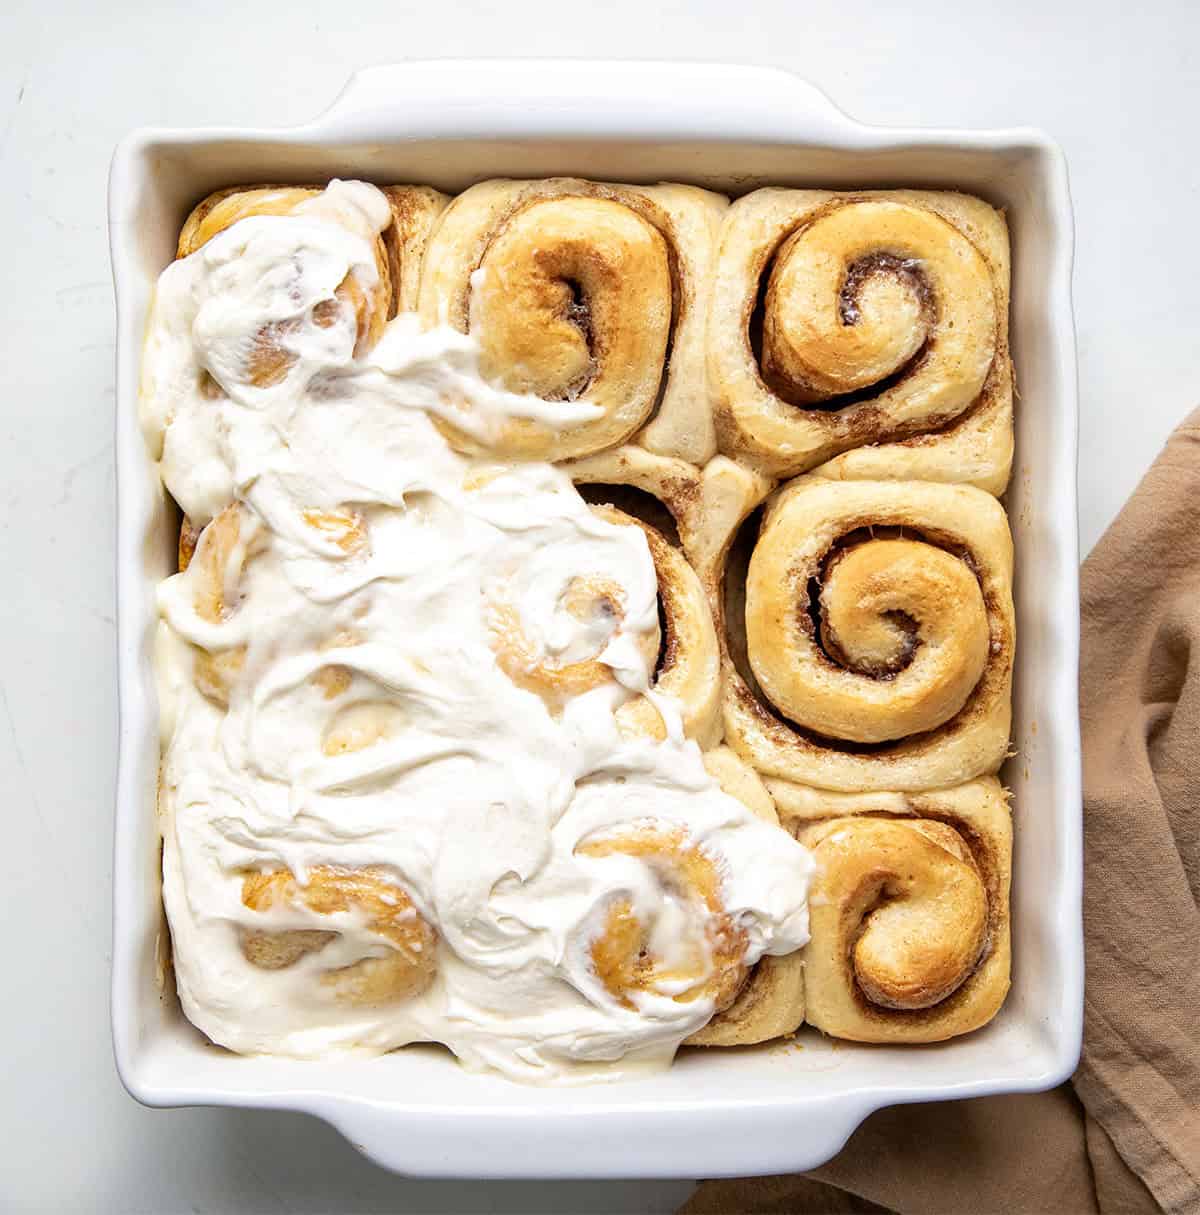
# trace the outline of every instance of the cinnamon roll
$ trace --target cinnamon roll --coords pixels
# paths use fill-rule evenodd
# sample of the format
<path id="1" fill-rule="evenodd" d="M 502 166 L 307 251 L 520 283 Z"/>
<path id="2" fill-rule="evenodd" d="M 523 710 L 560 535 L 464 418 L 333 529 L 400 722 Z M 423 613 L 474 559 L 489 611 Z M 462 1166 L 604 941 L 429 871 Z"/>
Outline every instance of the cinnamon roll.
<path id="1" fill-rule="evenodd" d="M 684 735 L 705 747 L 713 745 L 720 733 L 720 658 L 716 634 L 706 594 L 698 576 L 680 552 L 670 545 L 656 529 L 611 507 L 593 506 L 593 510 L 611 522 L 642 527 L 653 559 L 657 581 L 660 624 L 660 647 L 652 667 L 651 696 L 641 696 L 621 706 L 616 712 L 617 725 L 625 732 L 644 734 L 660 739 L 666 737 L 666 727 L 654 703 L 654 696 L 670 697 L 680 712 Z"/>
<path id="2" fill-rule="evenodd" d="M 708 328 L 708 362 L 721 449 L 773 475 L 788 476 L 818 468 L 833 479 L 911 479 L 969 483 L 999 495 L 1006 485 L 1012 461 L 1012 375 L 1008 349 L 1009 252 L 1005 219 L 985 202 L 964 195 L 906 190 L 850 193 L 766 188 L 737 200 L 723 220 Z"/>
<path id="3" fill-rule="evenodd" d="M 633 439 L 650 451 L 702 464 L 716 449 L 704 368 L 704 325 L 716 229 L 727 200 L 706 191 L 680 185 L 627 186 L 558 178 L 541 181 L 488 181 L 466 190 L 444 212 L 427 252 L 420 294 L 420 313 L 426 326 L 444 323 L 479 337 L 483 375 L 506 389 L 550 401 L 576 402 L 590 407 L 591 417 L 555 428 L 534 419 L 512 418 L 489 447 L 500 456 L 557 461 L 588 455 Z M 470 449 L 475 441 L 447 422 L 445 432 L 459 448 Z"/>
<path id="4" fill-rule="evenodd" d="M 324 927 L 336 915 L 360 919 L 364 932 L 383 948 L 382 956 L 364 958 L 352 964 L 324 970 L 319 979 L 342 1002 L 371 1005 L 407 999 L 420 994 L 432 982 L 436 969 L 436 934 L 416 908 L 407 892 L 380 868 L 349 869 L 323 865 L 310 869 L 303 884 L 287 869 L 256 870 L 244 875 L 241 899 L 247 910 L 304 923 L 306 927 L 266 928 L 244 926 L 239 933 L 242 952 L 251 964 L 270 971 L 291 967 L 307 955 L 320 952 L 340 935 L 336 927 Z"/>
<path id="5" fill-rule="evenodd" d="M 791 1034 L 800 1026 L 804 1017 L 804 972 L 801 952 L 776 956 L 766 955 L 747 971 L 733 998 L 710 1022 L 687 1039 L 686 1044 L 700 1046 L 726 1046 L 755 1044 Z M 780 823 L 774 801 L 761 779 L 729 747 L 721 746 L 705 754 L 705 766 L 724 792 L 736 798 L 760 819 L 778 827 Z"/>
<path id="6" fill-rule="evenodd" d="M 393 218 L 378 239 L 376 254 L 381 283 L 365 323 L 375 339 L 381 326 L 380 305 L 383 321 L 401 312 L 415 311 L 425 250 L 437 219 L 450 200 L 444 195 L 426 186 L 395 185 L 381 188 Z M 292 215 L 297 207 L 321 196 L 321 187 L 274 186 L 234 187 L 214 192 L 195 206 L 182 228 L 177 247 L 177 258 L 185 257 L 197 251 L 214 236 L 247 216 Z M 345 283 L 338 289 L 347 297 L 353 288 Z M 354 299 L 355 310 L 363 308 L 364 302 Z"/>
<path id="7" fill-rule="evenodd" d="M 1008 743 L 1014 635 L 1011 589 L 1012 547 L 1006 517 L 997 500 L 972 487 L 915 482 L 839 482 L 805 476 L 786 485 L 769 500 L 756 530 L 753 516 L 743 527 L 713 595 L 720 601 L 725 647 L 724 715 L 727 740 L 762 773 L 835 790 L 920 789 L 953 785 L 999 769 Z M 738 504 L 748 513 L 754 501 L 748 494 Z M 726 539 L 711 542 L 715 552 L 729 548 Z"/>
<path id="8" fill-rule="evenodd" d="M 746 976 L 747 937 L 723 903 L 719 864 L 678 825 L 644 823 L 587 840 L 576 846 L 576 856 L 599 860 L 614 856 L 633 859 L 646 867 L 677 910 L 665 934 L 656 922 L 662 908 L 653 906 L 643 911 L 632 897 L 619 897 L 608 903 L 588 948 L 595 976 L 612 999 L 634 1011 L 644 997 L 664 996 L 681 1003 L 710 998 L 717 1012 L 729 1006 Z"/>
<path id="9" fill-rule="evenodd" d="M 561 592 L 553 611 L 570 618 L 571 628 L 588 639 L 583 649 L 572 644 L 562 653 L 550 653 L 540 630 L 527 624 L 513 595 L 520 590 L 516 582 L 487 605 L 491 644 L 499 668 L 518 686 L 539 696 L 555 712 L 572 697 L 600 687 L 617 684 L 618 672 L 601 656 L 614 639 L 627 632 L 650 673 L 650 695 L 634 697 L 616 709 L 616 721 L 623 732 L 665 738 L 666 727 L 654 703 L 656 695 L 669 696 L 678 706 L 685 735 L 708 747 L 719 732 L 720 661 L 717 639 L 703 585 L 683 556 L 652 526 L 611 506 L 597 503 L 591 510 L 609 523 L 642 529 L 654 563 L 658 592 L 659 619 L 648 628 L 626 619 L 625 589 L 600 572 L 581 571 Z"/>
<path id="10" fill-rule="evenodd" d="M 426 250 L 437 222 L 450 200 L 447 196 L 427 186 L 394 185 L 381 188 L 391 210 L 392 219 L 381 235 L 387 255 L 392 293 L 391 315 L 417 311 L 420 282 Z"/>
<path id="11" fill-rule="evenodd" d="M 199 619 L 209 625 L 219 625 L 235 613 L 241 598 L 246 565 L 261 545 L 262 537 L 255 518 L 242 504 L 236 502 L 227 507 L 199 532 L 186 516 L 181 526 L 179 545 L 180 572 L 190 572 L 194 610 Z M 215 704 L 227 709 L 231 689 L 245 666 L 246 648 L 244 642 L 229 646 L 193 647 L 193 677 L 198 689 Z"/>
<path id="12" fill-rule="evenodd" d="M 353 271 L 346 274 L 334 289 L 331 297 L 318 299 L 305 315 L 270 321 L 257 330 L 242 367 L 235 369 L 236 376 L 255 388 L 267 388 L 282 382 L 297 360 L 289 339 L 307 321 L 320 328 L 331 328 L 344 310 L 353 316 L 356 335 L 354 350 L 356 357 L 376 344 L 394 308 L 389 255 L 382 237 L 374 237 L 374 281 L 365 281 Z M 339 212 L 326 191 L 308 187 L 266 186 L 220 190 L 198 203 L 181 229 L 176 258 L 192 256 L 214 237 L 242 220 L 268 216 L 287 216 L 317 209 L 354 231 L 357 217 L 351 213 Z M 207 371 L 202 389 L 209 397 L 220 398 L 225 387 Z"/>
<path id="13" fill-rule="evenodd" d="M 247 566 L 266 547 L 266 532 L 254 513 L 241 502 L 233 502 L 201 529 L 185 516 L 181 522 L 178 546 L 179 573 L 190 576 L 194 612 L 202 624 L 220 626 L 236 614 L 247 588 Z M 193 677 L 198 689 L 217 706 L 228 708 L 231 690 L 246 665 L 247 644 L 239 639 L 225 645 L 217 633 L 209 633 L 210 640 L 193 647 Z M 362 553 L 369 545 L 362 515 L 350 510 L 306 510 L 301 513 L 303 522 L 349 556 Z M 332 666 L 320 670 L 314 678 L 330 698 L 338 694 L 350 681 L 345 669 Z M 330 644 L 354 644 L 344 632 L 331 640 Z"/>
<path id="14" fill-rule="evenodd" d="M 1010 984 L 1009 890 L 1011 863 L 1011 817 L 1000 784 L 992 777 L 949 789 L 917 793 L 835 794 L 774 780 L 767 781 L 786 826 L 813 852 L 817 867 L 810 897 L 810 942 L 802 951 L 806 980 L 806 1021 L 832 1036 L 864 1042 L 916 1043 L 938 1041 L 974 1030 L 989 1021 L 1000 1008 Z"/>

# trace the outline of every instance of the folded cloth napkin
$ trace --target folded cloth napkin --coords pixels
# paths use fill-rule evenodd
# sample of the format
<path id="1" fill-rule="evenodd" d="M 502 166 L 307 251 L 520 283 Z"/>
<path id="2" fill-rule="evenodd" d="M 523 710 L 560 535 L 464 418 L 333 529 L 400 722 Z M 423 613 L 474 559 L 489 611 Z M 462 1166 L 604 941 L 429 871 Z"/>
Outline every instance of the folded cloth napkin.
<path id="1" fill-rule="evenodd" d="M 1084 755 L 1086 999 L 1083 1055 L 1070 1085 L 1047 1093 L 902 1107 L 880 1111 L 865 1121 L 836 1159 L 806 1175 L 703 1183 L 679 1215 L 833 1212 L 1153 1212 L 1200 1213 L 1200 475 L 1200 415 L 1199 409 L 1179 427 L 1125 508 L 1084 564 L 1082 582 L 1081 707 Z"/>

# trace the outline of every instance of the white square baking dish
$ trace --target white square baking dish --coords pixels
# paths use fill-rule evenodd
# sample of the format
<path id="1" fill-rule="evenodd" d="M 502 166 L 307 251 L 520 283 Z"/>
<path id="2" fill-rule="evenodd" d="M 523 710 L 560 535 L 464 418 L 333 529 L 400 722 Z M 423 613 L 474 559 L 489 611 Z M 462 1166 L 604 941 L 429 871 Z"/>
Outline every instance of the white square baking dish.
<path id="1" fill-rule="evenodd" d="M 779 71 L 718 65 L 507 61 L 414 63 L 367 69 L 313 124 L 288 130 L 140 130 L 121 142 L 110 179 L 110 232 L 118 306 L 117 414 L 120 755 L 116 815 L 112 1018 L 117 1066 L 129 1093 L 151 1106 L 228 1105 L 300 1110 L 325 1118 L 380 1164 L 411 1175 L 473 1177 L 717 1176 L 802 1170 L 830 1158 L 869 1111 L 888 1104 L 1043 1089 L 1068 1077 L 1079 1055 L 1082 1022 L 1081 807 L 1077 697 L 1076 377 L 1070 292 L 1072 227 L 1064 157 L 1037 131 L 898 130 L 856 124 L 803 81 Z M 1012 344 L 1019 386 L 1016 467 L 1007 499 L 1016 544 L 1018 644 L 1012 758 L 1002 776 L 1015 793 L 1013 989 L 1000 1015 L 981 1032 L 934 1047 L 868 1047 L 830 1041 L 806 1030 L 795 1043 L 722 1051 L 686 1050 L 667 1074 L 611 1085 L 545 1091 L 464 1072 L 439 1048 L 410 1048 L 378 1059 L 322 1063 L 239 1057 L 211 1046 L 185 1021 L 170 986 L 162 990 L 163 921 L 154 808 L 159 746 L 151 652 L 155 583 L 174 568 L 174 514 L 146 456 L 136 409 L 141 346 L 152 289 L 190 205 L 214 188 L 230 184 L 348 177 L 431 184 L 449 192 L 491 176 L 539 177 L 561 174 L 639 182 L 676 179 L 739 195 L 760 185 L 959 188 L 1006 208 L 1014 245 Z"/>

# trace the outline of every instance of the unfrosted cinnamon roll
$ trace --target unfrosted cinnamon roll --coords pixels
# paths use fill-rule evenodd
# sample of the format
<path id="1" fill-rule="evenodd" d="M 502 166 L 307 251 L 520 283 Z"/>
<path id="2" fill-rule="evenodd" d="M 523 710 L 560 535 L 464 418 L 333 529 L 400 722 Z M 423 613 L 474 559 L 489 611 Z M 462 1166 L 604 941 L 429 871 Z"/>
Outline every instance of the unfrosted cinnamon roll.
<path id="1" fill-rule="evenodd" d="M 302 885 L 286 868 L 249 872 L 243 877 L 242 902 L 250 911 L 301 920 L 311 926 L 282 929 L 243 927 L 239 935 L 244 956 L 254 965 L 272 971 L 292 966 L 305 956 L 322 950 L 339 935 L 338 927 L 323 927 L 324 918 L 338 914 L 359 917 L 364 934 L 384 947 L 383 957 L 367 957 L 350 965 L 325 970 L 319 980 L 340 1000 L 355 1004 L 371 1005 L 411 998 L 427 988 L 436 972 L 436 934 L 414 905 L 407 892 L 383 870 L 375 868 L 352 869 L 324 865 L 312 867 Z"/>
<path id="2" fill-rule="evenodd" d="M 551 401 L 580 401 L 598 409 L 596 417 L 558 428 L 530 419 L 510 419 L 490 448 L 501 456 L 557 460 L 576 458 L 615 446 L 633 437 L 648 450 L 700 463 L 714 453 L 715 443 L 704 370 L 703 333 L 715 233 L 726 199 L 686 185 L 630 186 L 558 178 L 541 181 L 489 181 L 466 190 L 444 213 L 426 254 L 419 308 L 426 325 L 445 323 L 479 337 L 483 375 L 509 390 Z M 471 449 L 473 440 L 443 422 L 456 445 Z"/>
<path id="3" fill-rule="evenodd" d="M 1012 457 L 1012 379 L 1008 348 L 1009 251 L 1004 217 L 982 201 L 962 195 L 908 190 L 852 193 L 766 188 L 743 197 L 730 208 L 723 223 L 708 328 L 708 362 L 721 449 L 773 475 L 792 475 L 824 465 L 823 474 L 839 479 L 916 479 L 971 483 L 998 495 L 1007 483 Z"/>
<path id="4" fill-rule="evenodd" d="M 1001 1005 L 1010 985 L 1009 892 L 1011 860 L 1011 819 L 1002 789 L 993 777 L 950 789 L 908 794 L 835 794 L 773 780 L 768 782 L 782 818 L 800 841 L 813 849 L 817 867 L 810 897 L 810 943 L 802 950 L 806 976 L 806 1021 L 832 1036 L 867 1042 L 933 1042 L 968 1032 L 990 1021 Z"/>
<path id="5" fill-rule="evenodd" d="M 726 651 L 724 716 L 728 742 L 762 772 L 829 789 L 920 789 L 956 784 L 998 769 L 1007 749 L 1014 636 L 1011 590 L 1012 546 L 1004 511 L 993 497 L 971 487 L 912 482 L 835 482 L 809 476 L 792 481 L 769 500 L 756 533 L 753 518 L 743 529 L 715 595 L 721 602 Z M 754 498 L 746 496 L 739 505 L 748 513 Z"/>

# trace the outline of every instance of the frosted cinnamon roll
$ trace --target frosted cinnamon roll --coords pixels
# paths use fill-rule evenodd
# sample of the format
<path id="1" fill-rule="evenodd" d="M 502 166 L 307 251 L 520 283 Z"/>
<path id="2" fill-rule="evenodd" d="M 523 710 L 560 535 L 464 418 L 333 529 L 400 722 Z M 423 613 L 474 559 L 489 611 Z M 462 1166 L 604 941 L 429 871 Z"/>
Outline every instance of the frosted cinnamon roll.
<path id="1" fill-rule="evenodd" d="M 667 997 L 681 1004 L 708 998 L 717 1012 L 729 1006 L 746 977 L 747 936 L 724 905 L 719 864 L 678 825 L 651 823 L 638 824 L 586 840 L 576 847 L 576 856 L 598 860 L 615 856 L 635 861 L 651 873 L 654 885 L 665 897 L 640 904 L 632 891 L 608 901 L 590 939 L 589 954 L 595 977 L 613 1000 L 634 1011 L 645 997 Z"/>
<path id="2" fill-rule="evenodd" d="M 656 696 L 669 697 L 680 714 L 684 735 L 705 747 L 713 745 L 720 734 L 720 658 L 715 628 L 703 586 L 687 560 L 652 527 L 611 507 L 596 505 L 592 510 L 610 522 L 639 526 L 646 538 L 655 567 L 660 625 L 660 645 L 653 664 L 649 696 L 641 696 L 621 706 L 615 714 L 621 730 L 663 739 L 667 729 L 655 703 Z"/>
<path id="3" fill-rule="evenodd" d="M 816 867 L 810 900 L 810 943 L 802 950 L 806 977 L 806 1021 L 832 1036 L 867 1042 L 933 1042 L 972 1031 L 989 1021 L 1000 1008 L 1010 984 L 1009 890 L 1011 863 L 1011 819 L 1003 791 L 993 777 L 954 788 L 920 793 L 834 794 L 773 780 L 768 782 L 784 822 L 813 853 Z"/>
<path id="4" fill-rule="evenodd" d="M 808 476 L 789 483 L 743 524 L 714 594 L 721 600 L 726 652 L 724 714 L 727 741 L 761 772 L 832 790 L 921 789 L 956 784 L 998 769 L 1008 744 L 1014 633 L 1011 591 L 1012 547 L 1006 518 L 995 498 L 971 487 L 912 482 L 834 482 Z"/>
<path id="5" fill-rule="evenodd" d="M 587 407 L 584 418 L 557 425 L 532 418 L 511 418 L 488 445 L 499 456 L 558 461 L 591 454 L 633 438 L 648 450 L 701 464 L 716 450 L 704 369 L 703 334 L 716 230 L 726 199 L 686 185 L 626 186 L 558 178 L 541 181 L 489 181 L 466 190 L 444 212 L 427 252 L 419 307 L 425 325 L 447 324 L 480 340 L 482 375 L 511 392 Z M 456 446 L 470 450 L 478 444 L 448 422 L 442 424 Z"/>
<path id="6" fill-rule="evenodd" d="M 970 483 L 998 495 L 1007 483 L 1012 457 L 1012 376 L 1008 350 L 1009 252 L 1004 217 L 980 200 L 952 193 L 889 191 L 846 194 L 767 188 L 749 194 L 732 205 L 723 222 L 708 329 L 708 361 L 721 449 L 773 475 L 789 476 L 816 468 L 837 479 L 914 479 Z"/>
<path id="7" fill-rule="evenodd" d="M 368 937 L 383 954 L 322 970 L 318 981 L 342 1002 L 372 1005 L 412 998 L 428 988 L 436 971 L 436 934 L 416 908 L 407 892 L 381 868 L 350 869 L 324 865 L 311 868 L 302 884 L 286 868 L 248 872 L 243 879 L 241 900 L 246 909 L 278 922 L 278 927 L 242 926 L 239 936 L 243 955 L 253 965 L 270 971 L 290 968 L 309 955 L 318 954 L 340 936 L 335 916 L 352 919 L 358 935 Z"/>
<path id="8" fill-rule="evenodd" d="M 239 631 L 227 642 L 220 627 L 233 619 L 247 590 L 247 568 L 254 557 L 266 549 L 268 535 L 254 512 L 241 502 L 233 502 L 201 529 L 186 516 L 182 519 L 178 545 L 179 573 L 189 575 L 192 606 L 205 640 L 193 646 L 193 677 L 198 689 L 219 707 L 228 708 L 231 691 L 246 666 L 247 646 Z M 349 556 L 362 553 L 369 545 L 364 519 L 352 510 L 307 510 L 301 512 L 302 522 Z M 335 696 L 348 676 L 337 667 L 322 668 L 315 678 L 329 697 Z M 354 644 L 342 635 L 336 644 Z"/>
<path id="9" fill-rule="evenodd" d="M 220 625 L 236 612 L 242 595 L 246 564 L 262 545 L 262 535 L 252 513 L 236 501 L 227 507 L 202 529 L 197 529 L 186 516 L 181 526 L 179 545 L 179 566 L 181 574 L 190 571 L 194 612 L 199 619 L 208 625 Z M 193 677 L 198 689 L 215 704 L 227 709 L 231 689 L 244 668 L 247 650 L 244 642 L 222 647 L 214 642 L 211 648 L 193 647 Z"/>
<path id="10" fill-rule="evenodd" d="M 713 1046 L 749 1045 L 792 1034 L 804 1019 L 804 976 L 802 955 L 799 951 L 783 955 L 766 955 L 746 971 L 733 998 L 710 1022 L 685 1040 L 688 1045 Z M 704 755 L 705 766 L 724 792 L 737 799 L 758 818 L 775 826 L 781 826 L 773 799 L 761 780 L 729 747 L 720 746 Z"/>
<path id="11" fill-rule="evenodd" d="M 486 607 L 491 643 L 498 667 L 518 686 L 539 696 L 552 711 L 559 711 L 573 696 L 622 682 L 635 687 L 638 680 L 625 670 L 613 643 L 630 645 L 648 673 L 648 695 L 635 696 L 616 709 L 616 721 L 623 732 L 663 739 L 667 729 L 654 701 L 659 694 L 670 697 L 679 710 L 685 736 L 710 746 L 719 732 L 719 647 L 703 586 L 683 556 L 655 528 L 613 507 L 597 503 L 592 512 L 609 523 L 640 528 L 649 546 L 657 584 L 658 617 L 649 621 L 628 618 L 628 589 L 602 570 L 580 571 L 561 586 L 533 570 L 494 590 Z"/>
<path id="12" fill-rule="evenodd" d="M 376 253 L 380 279 L 378 292 L 373 294 L 371 314 L 365 321 L 377 339 L 379 322 L 375 306 L 382 303 L 384 320 L 401 312 L 416 310 L 423 256 L 436 221 L 450 200 L 430 187 L 398 185 L 380 188 L 393 217 L 378 238 Z M 323 191 L 318 187 L 256 186 L 225 189 L 209 195 L 192 210 L 181 231 L 177 247 L 177 257 L 186 257 L 239 220 L 252 216 L 293 215 L 299 205 L 317 198 Z M 354 290 L 348 283 L 340 286 L 344 296 Z M 366 301 L 353 300 L 356 311 Z"/>
<path id="13" fill-rule="evenodd" d="M 598 689 L 618 685 L 630 666 L 642 672 L 653 670 L 660 646 L 659 620 L 639 611 L 640 589 L 622 580 L 621 552 L 596 552 L 589 567 L 565 566 L 552 554 L 549 562 L 537 553 L 512 568 L 503 568 L 484 593 L 484 614 L 489 643 L 499 670 L 517 686 L 538 696 L 554 714 L 559 714 L 571 699 Z M 634 522 L 624 516 L 613 521 Z"/>
<path id="14" fill-rule="evenodd" d="M 269 321 L 256 332 L 240 367 L 230 369 L 237 378 L 254 387 L 267 388 L 280 383 L 298 360 L 291 338 L 307 323 L 326 329 L 334 325 L 343 312 L 353 315 L 356 335 L 353 354 L 360 355 L 376 344 L 394 308 L 389 253 L 381 236 L 370 233 L 374 254 L 374 274 L 370 280 L 352 271 L 344 275 L 329 295 L 314 299 L 306 311 Z M 340 211 L 328 192 L 308 187 L 267 186 L 221 190 L 207 197 L 195 207 L 182 228 L 177 249 L 177 258 L 192 256 L 216 236 L 239 222 L 250 218 L 292 216 L 306 213 L 332 219 L 359 235 L 363 234 L 360 218 L 353 210 Z M 228 386 L 209 371 L 202 387 L 208 396 L 219 397 Z"/>

